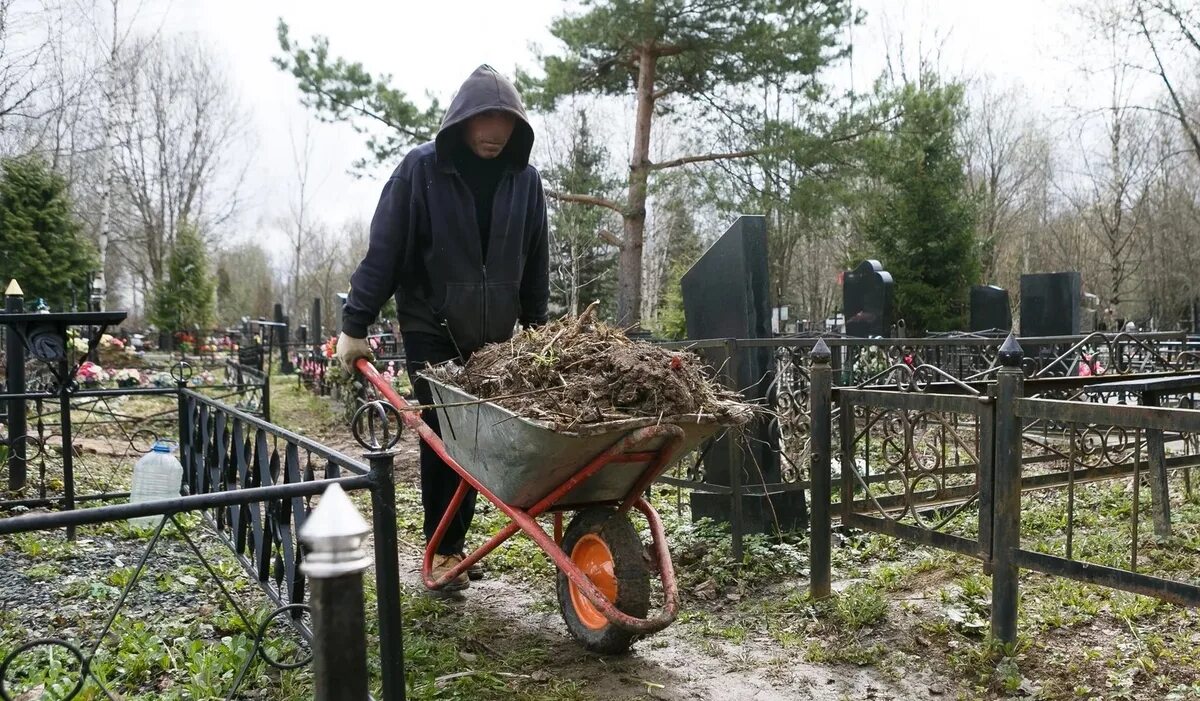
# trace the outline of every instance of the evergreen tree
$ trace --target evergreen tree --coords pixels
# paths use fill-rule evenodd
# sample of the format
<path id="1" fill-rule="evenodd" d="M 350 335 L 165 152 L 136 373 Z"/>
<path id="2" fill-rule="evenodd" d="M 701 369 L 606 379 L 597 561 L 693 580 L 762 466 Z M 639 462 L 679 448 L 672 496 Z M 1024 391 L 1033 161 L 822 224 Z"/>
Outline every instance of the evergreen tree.
<path id="1" fill-rule="evenodd" d="M 609 217 L 603 209 L 580 204 L 553 200 L 549 203 L 551 259 L 551 312 L 577 314 L 594 301 L 599 302 L 598 318 L 610 318 L 615 312 L 616 268 L 616 249 L 604 240 L 602 232 L 607 231 Z M 603 170 L 607 157 L 606 149 L 595 141 L 585 113 L 580 111 L 566 162 L 547 171 L 546 180 L 554 187 L 575 192 L 590 192 L 601 196 L 613 187 Z"/>
<path id="2" fill-rule="evenodd" d="M 680 281 L 685 272 L 693 265 L 703 252 L 701 241 L 689 203 L 693 194 L 685 178 L 678 177 L 669 179 L 659 202 L 660 211 L 657 216 L 661 216 L 664 223 L 660 233 L 664 249 L 658 293 L 658 306 L 655 316 L 654 330 L 660 336 L 671 339 L 682 339 L 686 337 L 686 319 L 684 313 Z"/>
<path id="3" fill-rule="evenodd" d="M 690 119 L 718 121 L 731 114 L 723 96 L 754 90 L 766 79 L 793 79 L 803 94 L 809 94 L 823 68 L 845 55 L 843 27 L 855 17 L 847 0 L 583 0 L 576 12 L 555 19 L 549 30 L 564 46 L 561 54 L 539 56 L 543 76 L 518 75 L 518 84 L 531 106 L 552 110 L 561 98 L 573 95 L 607 95 L 633 98 L 633 137 L 625 192 L 612 199 L 588 192 L 547 191 L 551 198 L 608 208 L 622 217 L 622 229 L 612 240 L 618 245 L 617 322 L 627 327 L 641 324 L 644 235 L 651 174 L 689 164 L 745 158 L 761 152 L 753 147 L 691 154 L 657 162 L 650 161 L 653 125 L 666 114 L 688 112 Z M 436 126 L 437 104 L 420 110 L 401 92 L 389 87 L 390 76 L 373 77 L 358 63 L 330 57 L 328 41 L 317 35 L 306 48 L 292 39 L 282 20 L 277 29 L 282 54 L 275 64 L 295 78 L 303 100 L 322 120 L 349 121 L 363 132 L 368 124 L 387 126 L 387 137 L 370 136 L 367 144 L 376 160 L 387 161 L 428 137 Z M 734 121 L 742 123 L 755 118 L 744 114 Z M 747 108 L 754 100 L 745 100 L 736 107 Z"/>
<path id="4" fill-rule="evenodd" d="M 955 136 L 965 115 L 961 85 L 940 83 L 936 75 L 926 71 L 918 84 L 905 84 L 894 93 L 901 117 L 873 139 L 869 167 L 879 178 L 879 188 L 870 194 L 862 230 L 874 249 L 871 256 L 880 259 L 896 281 L 897 318 L 903 318 L 909 330 L 921 333 L 965 329 L 968 290 L 979 278 L 979 263 L 973 233 L 978 205 L 968 192 L 963 155 Z"/>
<path id="5" fill-rule="evenodd" d="M 151 306 L 150 321 L 161 330 L 185 330 L 194 328 L 205 329 L 210 328 L 213 321 L 215 284 L 209 273 L 206 247 L 198 230 L 190 224 L 184 223 L 178 228 L 174 244 L 167 260 L 167 277 L 154 291 Z"/>
<path id="6" fill-rule="evenodd" d="M 22 288 L 29 308 L 38 297 L 59 310 L 70 304 L 72 286 L 81 298 L 98 263 L 91 241 L 81 234 L 81 227 L 73 217 L 64 179 L 55 173 L 39 158 L 5 159 L 0 165 L 0 285 L 16 278 Z"/>

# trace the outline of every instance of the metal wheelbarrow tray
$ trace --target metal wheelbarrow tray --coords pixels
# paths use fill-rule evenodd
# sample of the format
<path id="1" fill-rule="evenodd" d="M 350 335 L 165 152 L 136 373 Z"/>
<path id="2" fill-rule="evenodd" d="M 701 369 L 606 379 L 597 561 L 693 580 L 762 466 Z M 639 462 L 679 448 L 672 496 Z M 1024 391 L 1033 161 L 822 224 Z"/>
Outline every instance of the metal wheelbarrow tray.
<path id="1" fill-rule="evenodd" d="M 654 426 L 677 426 L 683 430 L 682 439 L 669 447 L 654 475 L 646 475 L 650 461 L 639 457 L 658 457 L 669 440 L 663 433 L 627 445 L 623 451 L 632 461 L 611 463 L 555 503 L 554 510 L 576 508 L 580 505 L 623 501 L 644 478 L 653 481 L 674 462 L 723 428 L 712 415 L 690 415 L 632 419 L 580 425 L 569 431 L 557 431 L 547 423 L 525 419 L 494 403 L 483 403 L 459 389 L 425 376 L 431 387 L 436 404 L 443 405 L 436 409 L 443 441 L 452 458 L 498 498 L 511 505 L 528 509 L 592 460 L 636 430 Z"/>
<path id="2" fill-rule="evenodd" d="M 492 403 L 484 402 L 429 377 L 440 424 L 440 437 L 364 358 L 355 367 L 400 414 L 402 421 L 460 477 L 459 484 L 425 549 L 421 572 L 427 589 L 446 589 L 479 560 L 520 531 L 530 537 L 556 565 L 558 602 L 569 632 L 588 649 L 603 653 L 621 653 L 640 637 L 662 630 L 675 620 L 678 609 L 677 586 L 662 521 L 642 493 L 672 462 L 724 427 L 714 416 L 678 416 L 583 425 L 572 431 L 557 431 L 547 424 L 524 419 Z M 512 520 L 454 567 L 434 579 L 431 563 L 453 519 L 472 487 Z M 663 603 L 658 614 L 650 616 L 651 572 L 661 579 Z M 644 516 L 653 542 L 645 547 L 628 514 L 635 509 Z M 552 538 L 536 519 L 551 512 L 555 531 Z M 577 511 L 564 534 L 563 510 Z"/>

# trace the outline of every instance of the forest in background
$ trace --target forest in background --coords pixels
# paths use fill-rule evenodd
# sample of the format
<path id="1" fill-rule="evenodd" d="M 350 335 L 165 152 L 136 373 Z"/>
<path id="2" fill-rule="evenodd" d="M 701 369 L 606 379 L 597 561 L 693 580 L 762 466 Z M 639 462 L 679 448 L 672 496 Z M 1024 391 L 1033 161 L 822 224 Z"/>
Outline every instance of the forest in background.
<path id="1" fill-rule="evenodd" d="M 865 20 L 848 2 L 673 0 L 593 0 L 567 8 L 549 29 L 559 44 L 534 53 L 515 77 L 540 131 L 534 158 L 550 191 L 553 307 L 562 314 L 599 300 L 603 317 L 678 337 L 684 325 L 677 280 L 739 212 L 767 216 L 774 305 L 790 306 L 792 319 L 823 320 L 841 306 L 838 273 L 864 258 L 879 258 L 896 279 L 899 313 L 912 333 L 963 328 L 969 285 L 991 282 L 1016 292 L 1020 273 L 1078 269 L 1104 311 L 1160 328 L 1175 328 L 1200 293 L 1194 262 L 1200 250 L 1200 9 L 1179 0 L 1116 0 L 1080 4 L 1071 16 L 1089 50 L 1078 69 L 1107 87 L 1105 103 L 1066 109 L 1040 109 L 1020 85 L 942 65 L 933 49 L 912 66 L 897 57 L 872 85 L 855 91 L 835 84 L 831 74 L 854 55 L 845 29 Z M 314 296 L 326 300 L 324 328 L 332 329 L 333 301 L 364 252 L 372 202 L 363 202 L 363 216 L 332 222 L 314 207 L 310 132 L 292 134 L 291 195 L 282 214 L 248 232 L 238 223 L 255 137 L 245 100 L 231 88 L 233 67 L 196 37 L 137 31 L 122 17 L 119 0 L 53 3 L 0 0 L 0 278 L 19 278 L 27 294 L 64 308 L 103 272 L 107 306 L 131 309 L 136 322 L 165 327 L 213 326 L 268 314 L 278 301 L 302 324 Z M 284 16 L 278 25 L 278 72 L 318 120 L 348 122 L 363 134 L 362 152 L 346 155 L 347 168 L 391 164 L 434 132 L 452 88 L 428 86 L 437 99 L 410 97 L 389 84 L 384 68 L 357 64 L 351 47 L 291 34 Z"/>

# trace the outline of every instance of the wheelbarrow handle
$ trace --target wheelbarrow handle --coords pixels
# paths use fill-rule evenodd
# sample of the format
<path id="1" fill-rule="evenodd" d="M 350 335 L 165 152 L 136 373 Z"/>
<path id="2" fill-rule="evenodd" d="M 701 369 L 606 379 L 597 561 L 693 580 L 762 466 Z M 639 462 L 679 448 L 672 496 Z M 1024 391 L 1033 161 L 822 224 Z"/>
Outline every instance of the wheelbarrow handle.
<path id="1" fill-rule="evenodd" d="M 359 358 L 354 363 L 355 369 L 391 404 L 400 412 L 403 421 L 410 428 L 419 431 L 419 425 L 424 425 L 417 412 L 411 410 L 411 405 L 397 393 L 390 383 L 386 381 L 370 361 L 366 358 Z"/>
<path id="2" fill-rule="evenodd" d="M 382 376 L 368 359 L 360 358 L 355 361 L 355 367 L 372 386 L 391 404 L 397 409 L 405 426 L 416 432 L 425 443 L 449 466 L 461 476 L 465 471 L 449 454 L 442 440 L 422 418 L 416 406 L 404 400 Z"/>

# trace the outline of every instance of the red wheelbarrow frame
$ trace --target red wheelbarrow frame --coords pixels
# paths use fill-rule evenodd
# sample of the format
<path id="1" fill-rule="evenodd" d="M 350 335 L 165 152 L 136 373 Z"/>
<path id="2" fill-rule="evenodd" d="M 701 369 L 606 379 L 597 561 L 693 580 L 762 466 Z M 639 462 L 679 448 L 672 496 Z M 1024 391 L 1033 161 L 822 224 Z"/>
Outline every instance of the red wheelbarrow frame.
<path id="1" fill-rule="evenodd" d="M 643 634 L 658 632 L 676 620 L 678 607 L 677 585 L 661 519 L 642 494 L 657 477 L 665 462 L 683 438 L 683 430 L 679 426 L 664 424 L 635 429 L 595 458 L 527 510 L 503 502 L 449 455 L 442 439 L 419 417 L 419 409 L 405 401 L 366 359 L 359 359 L 354 366 L 398 410 L 405 425 L 416 432 L 460 478 L 460 482 L 432 538 L 425 548 L 421 572 L 425 587 L 434 590 L 444 587 L 501 544 L 520 531 L 531 537 L 571 582 L 610 623 L 625 630 Z M 619 503 L 617 512 L 623 514 L 636 507 L 646 518 L 653 538 L 652 550 L 664 591 L 663 612 L 652 618 L 637 618 L 620 611 L 598 588 L 562 548 L 562 511 L 555 510 L 555 504 L 609 464 L 646 462 L 647 466 L 628 494 Z M 509 517 L 512 521 L 447 573 L 435 581 L 431 575 L 431 562 L 437 548 L 470 487 L 475 489 Z M 626 448 L 643 444 L 654 437 L 665 437 L 665 443 L 655 451 L 627 453 Z M 555 533 L 552 539 L 534 519 L 549 511 L 553 512 Z M 605 505 L 616 501 L 586 506 Z"/>

